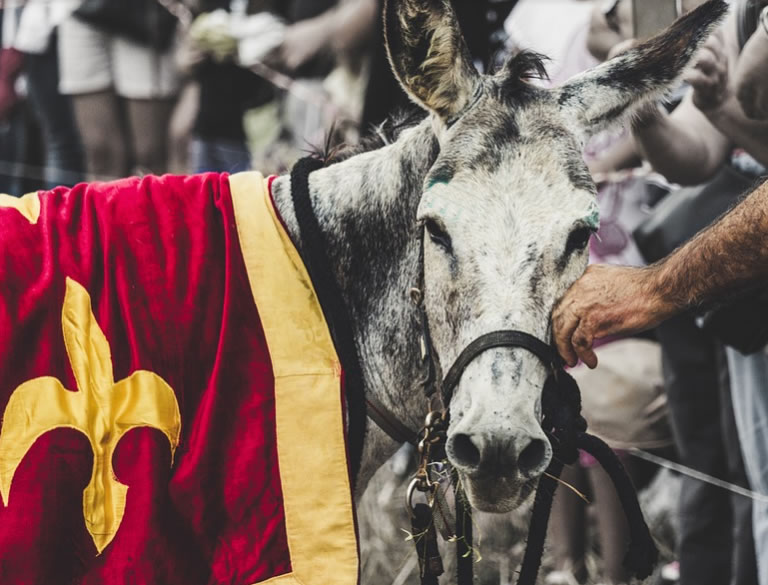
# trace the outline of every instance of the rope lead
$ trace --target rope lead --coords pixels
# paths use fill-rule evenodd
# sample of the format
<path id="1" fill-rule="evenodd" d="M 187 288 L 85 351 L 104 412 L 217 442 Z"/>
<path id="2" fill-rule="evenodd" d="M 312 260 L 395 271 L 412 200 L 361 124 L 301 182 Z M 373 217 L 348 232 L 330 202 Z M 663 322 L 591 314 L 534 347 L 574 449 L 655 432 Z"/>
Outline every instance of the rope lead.
<path id="1" fill-rule="evenodd" d="M 640 507 L 633 484 L 620 460 L 609 446 L 599 438 L 586 433 L 587 423 L 581 415 L 581 403 L 578 385 L 570 375 L 563 371 L 559 371 L 548 379 L 543 392 L 544 426 L 554 450 L 553 460 L 547 471 L 553 477 L 543 476 L 540 480 L 535 499 L 525 554 L 517 585 L 535 585 L 542 559 L 547 529 L 557 482 L 565 464 L 573 464 L 577 461 L 579 449 L 591 454 L 600 464 L 612 480 L 628 521 L 630 533 L 630 544 L 623 564 L 639 579 L 644 579 L 651 575 L 658 559 L 658 550 L 651 536 Z"/>
<path id="2" fill-rule="evenodd" d="M 472 585 L 473 581 L 474 558 L 473 539 L 472 510 L 462 489 L 459 483 L 457 474 L 454 471 L 454 480 L 456 511 L 456 544 L 457 566 L 457 585 Z"/>

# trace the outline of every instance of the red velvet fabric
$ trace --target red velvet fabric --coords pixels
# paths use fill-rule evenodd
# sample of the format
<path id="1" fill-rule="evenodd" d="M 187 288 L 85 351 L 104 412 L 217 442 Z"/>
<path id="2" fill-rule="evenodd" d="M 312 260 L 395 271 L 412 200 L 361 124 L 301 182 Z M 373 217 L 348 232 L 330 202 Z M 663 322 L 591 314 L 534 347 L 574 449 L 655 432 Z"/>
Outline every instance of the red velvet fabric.
<path id="1" fill-rule="evenodd" d="M 88 440 L 76 430 L 58 429 L 41 436 L 24 458 L 12 482 L 9 505 L 0 504 L 0 581 L 1 585 L 66 584 L 145 585 L 250 584 L 291 571 L 279 476 L 274 418 L 273 376 L 267 347 L 250 290 L 238 240 L 227 175 L 210 174 L 190 177 L 151 177 L 65 188 L 39 194 L 43 208 L 36 226 L 15 209 L 0 208 L 0 411 L 4 411 L 12 392 L 23 382 L 42 376 L 55 376 L 70 390 L 77 390 L 62 338 L 61 313 L 67 276 L 84 286 L 92 298 L 93 311 L 110 344 L 116 382 L 141 368 L 158 374 L 174 389 L 181 412 L 182 435 L 172 468 L 168 439 L 159 431 L 145 428 L 130 430 L 120 442 L 112 462 L 118 480 L 129 486 L 125 515 L 114 539 L 99 556 L 84 523 L 82 492 L 91 477 L 92 455 Z"/>

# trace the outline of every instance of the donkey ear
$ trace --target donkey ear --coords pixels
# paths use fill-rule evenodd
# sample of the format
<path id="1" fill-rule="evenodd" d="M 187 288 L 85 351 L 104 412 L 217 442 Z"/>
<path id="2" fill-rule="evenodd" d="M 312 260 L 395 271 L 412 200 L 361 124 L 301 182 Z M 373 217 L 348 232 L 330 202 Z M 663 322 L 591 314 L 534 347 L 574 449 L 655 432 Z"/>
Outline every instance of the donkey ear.
<path id="1" fill-rule="evenodd" d="M 605 63 L 572 79 L 556 91 L 558 101 L 565 111 L 573 116 L 586 135 L 591 135 L 619 121 L 625 116 L 637 111 L 642 106 L 663 96 L 674 87 L 702 44 L 719 24 L 728 10 L 728 5 L 722 0 L 710 0 L 678 20 L 668 29 L 652 39 Z"/>
<path id="2" fill-rule="evenodd" d="M 480 77 L 472 62 L 471 56 L 463 38 L 450 0 L 386 0 L 384 17 L 386 44 L 390 62 L 399 81 L 411 98 L 419 105 L 436 113 L 445 121 L 449 121 L 460 113 L 472 97 Z"/>

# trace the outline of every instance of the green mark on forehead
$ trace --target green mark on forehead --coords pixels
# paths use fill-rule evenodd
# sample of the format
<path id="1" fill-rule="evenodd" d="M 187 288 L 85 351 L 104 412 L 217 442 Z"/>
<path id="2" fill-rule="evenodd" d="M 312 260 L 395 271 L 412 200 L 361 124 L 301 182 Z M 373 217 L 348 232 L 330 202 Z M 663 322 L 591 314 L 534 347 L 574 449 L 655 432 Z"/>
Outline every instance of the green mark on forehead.
<path id="1" fill-rule="evenodd" d="M 434 168 L 430 174 L 431 175 L 427 183 L 427 191 L 438 184 L 446 185 L 451 182 L 454 176 L 454 172 L 451 166 L 442 165 Z"/>
<path id="2" fill-rule="evenodd" d="M 442 177 L 437 176 L 432 178 L 428 181 L 426 189 L 428 190 L 432 188 L 437 185 L 447 185 L 450 181 Z"/>

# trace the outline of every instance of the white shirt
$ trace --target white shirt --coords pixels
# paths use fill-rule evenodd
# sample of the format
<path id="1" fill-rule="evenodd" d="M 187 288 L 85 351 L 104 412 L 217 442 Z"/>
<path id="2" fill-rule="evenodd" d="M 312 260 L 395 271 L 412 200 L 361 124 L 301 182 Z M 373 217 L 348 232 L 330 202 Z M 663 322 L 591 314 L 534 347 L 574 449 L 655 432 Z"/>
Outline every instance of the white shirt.
<path id="1" fill-rule="evenodd" d="M 22 52 L 38 54 L 45 52 L 49 45 L 53 30 L 75 10 L 80 4 L 79 0 L 6 0 L 3 22 L 3 47 L 13 47 Z"/>

